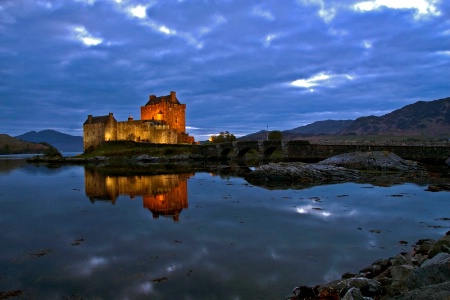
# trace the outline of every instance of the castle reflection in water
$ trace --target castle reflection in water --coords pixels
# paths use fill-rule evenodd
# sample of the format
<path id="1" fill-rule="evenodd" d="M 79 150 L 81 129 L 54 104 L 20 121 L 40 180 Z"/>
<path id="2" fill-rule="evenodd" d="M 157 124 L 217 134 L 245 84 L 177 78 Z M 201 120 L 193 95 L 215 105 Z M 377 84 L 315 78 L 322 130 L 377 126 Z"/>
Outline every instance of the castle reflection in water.
<path id="1" fill-rule="evenodd" d="M 94 170 L 85 169 L 85 193 L 93 204 L 96 200 L 109 201 L 114 205 L 119 195 L 129 195 L 132 200 L 137 196 L 142 196 L 143 202 L 143 206 L 152 212 L 154 218 L 161 216 L 167 216 L 172 217 L 175 222 L 179 221 L 179 216 L 182 210 L 188 207 L 187 179 L 195 174 L 181 174 L 157 175 L 136 175 L 126 176 L 106 175 Z"/>

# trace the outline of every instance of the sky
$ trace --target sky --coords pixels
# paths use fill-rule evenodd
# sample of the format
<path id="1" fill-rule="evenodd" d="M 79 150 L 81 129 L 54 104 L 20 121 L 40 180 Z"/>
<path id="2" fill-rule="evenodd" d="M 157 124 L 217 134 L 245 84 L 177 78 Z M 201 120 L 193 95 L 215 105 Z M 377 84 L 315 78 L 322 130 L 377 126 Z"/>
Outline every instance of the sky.
<path id="1" fill-rule="evenodd" d="M 130 116 L 140 119 L 140 107 L 147 103 L 149 95 L 164 96 L 175 90 L 180 102 L 186 104 L 187 132 L 198 140 L 207 140 L 210 135 L 225 131 L 240 136 L 264 130 L 287 130 L 322 120 L 340 120 L 372 115 L 379 116 L 421 100 L 428 101 L 450 97 L 450 1 L 440 0 L 224 0 L 0 0 L 0 132 L 15 136 L 33 130 L 51 129 L 74 135 L 82 135 L 82 125 L 89 114 L 100 116 L 113 112 L 118 121 L 124 121 Z"/>

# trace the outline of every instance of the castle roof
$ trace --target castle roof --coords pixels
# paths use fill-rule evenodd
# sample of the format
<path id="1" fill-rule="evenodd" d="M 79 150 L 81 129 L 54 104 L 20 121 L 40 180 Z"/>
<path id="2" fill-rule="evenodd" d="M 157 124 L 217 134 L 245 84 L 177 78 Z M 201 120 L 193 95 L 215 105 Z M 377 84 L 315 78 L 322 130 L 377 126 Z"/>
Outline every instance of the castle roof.
<path id="1" fill-rule="evenodd" d="M 83 123 L 83 125 L 90 124 L 103 124 L 107 123 L 110 119 L 111 115 L 99 116 L 93 116 L 89 115 L 87 120 Z M 115 120 L 115 119 L 113 116 L 112 118 Z"/>
<path id="2" fill-rule="evenodd" d="M 155 95 L 151 95 L 149 98 L 149 101 L 144 105 L 146 106 L 154 104 L 165 103 L 180 104 L 180 103 L 176 97 L 176 93 L 172 91 L 170 95 L 156 97 Z"/>

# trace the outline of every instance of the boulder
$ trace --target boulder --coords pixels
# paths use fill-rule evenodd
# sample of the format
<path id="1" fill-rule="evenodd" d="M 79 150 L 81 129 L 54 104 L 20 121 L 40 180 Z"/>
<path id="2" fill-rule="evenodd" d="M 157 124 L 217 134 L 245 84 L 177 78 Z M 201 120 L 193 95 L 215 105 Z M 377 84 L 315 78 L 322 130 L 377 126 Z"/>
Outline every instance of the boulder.
<path id="1" fill-rule="evenodd" d="M 368 297 L 364 297 L 359 289 L 352 287 L 354 288 L 350 288 L 344 296 L 344 297 L 340 298 L 343 300 L 372 300 L 372 298 Z"/>
<path id="2" fill-rule="evenodd" d="M 420 267 L 413 270 L 406 279 L 405 283 L 409 290 L 420 288 L 425 286 L 438 284 L 450 281 L 450 253 L 440 253 L 435 256 L 425 261 Z"/>
<path id="3" fill-rule="evenodd" d="M 320 290 L 324 288 L 330 288 L 334 290 L 338 291 L 342 298 L 351 288 L 356 288 L 365 296 L 372 297 L 377 296 L 385 294 L 384 293 L 383 289 L 380 283 L 376 280 L 366 278 L 362 277 L 354 277 L 356 278 L 351 278 L 343 280 L 336 280 L 326 284 L 321 287 Z"/>
<path id="4" fill-rule="evenodd" d="M 256 185 L 269 182 L 293 182 L 300 187 L 306 187 L 328 183 L 352 181 L 357 181 L 366 177 L 358 171 L 330 165 L 312 164 L 308 164 L 297 162 L 295 163 L 271 163 L 257 167 L 254 171 L 248 174 L 245 179 L 251 183 L 256 183 Z"/>
<path id="5" fill-rule="evenodd" d="M 400 295 L 393 297 L 388 297 L 382 299 L 384 300 L 391 300 L 389 299 L 398 300 L 403 300 L 422 299 L 426 300 L 431 299 L 450 299 L 450 282 L 445 282 L 443 283 L 425 286 L 421 288 L 411 290 Z"/>
<path id="6" fill-rule="evenodd" d="M 331 165 L 360 170 L 384 171 L 405 172 L 409 172 L 424 171 L 422 167 L 417 162 L 403 159 L 391 152 L 385 151 L 374 151 L 372 152 L 357 152 L 347 153 L 331 157 L 318 163 L 320 164 Z"/>

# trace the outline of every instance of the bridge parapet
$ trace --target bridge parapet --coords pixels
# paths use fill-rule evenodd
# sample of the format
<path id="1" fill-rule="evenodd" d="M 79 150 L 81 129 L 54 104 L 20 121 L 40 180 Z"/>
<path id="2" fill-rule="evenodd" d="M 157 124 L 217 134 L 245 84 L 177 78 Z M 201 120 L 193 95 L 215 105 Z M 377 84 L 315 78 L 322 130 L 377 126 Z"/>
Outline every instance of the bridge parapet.
<path id="1" fill-rule="evenodd" d="M 445 162 L 450 156 L 450 143 L 444 142 L 429 144 L 422 144 L 418 145 L 389 143 L 381 144 L 376 142 L 370 143 L 355 143 L 311 144 L 307 141 L 292 141 L 254 141 L 244 142 L 238 141 L 231 143 L 225 143 L 200 146 L 199 151 L 205 158 L 212 159 L 222 159 L 227 158 L 236 159 L 240 159 L 244 158 L 246 153 L 252 149 L 256 150 L 262 160 L 268 160 L 275 150 L 281 150 L 285 161 L 296 161 L 311 162 L 318 161 L 340 154 L 358 151 L 389 151 L 394 153 L 404 159 L 414 160 L 423 162 L 438 163 Z"/>

